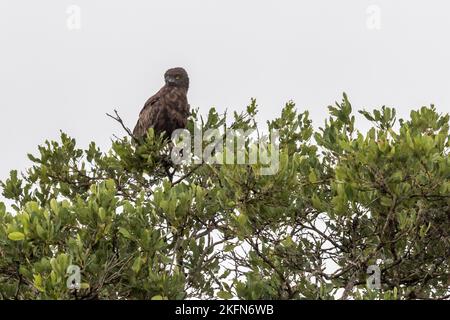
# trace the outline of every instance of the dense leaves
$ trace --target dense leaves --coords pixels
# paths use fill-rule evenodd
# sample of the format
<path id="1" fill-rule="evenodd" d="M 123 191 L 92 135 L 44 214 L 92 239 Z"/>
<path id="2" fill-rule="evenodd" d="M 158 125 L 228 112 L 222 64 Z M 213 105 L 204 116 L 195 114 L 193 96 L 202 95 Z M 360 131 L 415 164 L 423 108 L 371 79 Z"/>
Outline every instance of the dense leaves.
<path id="1" fill-rule="evenodd" d="M 345 95 L 342 102 L 329 107 L 329 117 L 322 128 L 315 131 L 306 111 L 298 114 L 292 101 L 285 106 L 280 117 L 268 123 L 268 128 L 279 132 L 279 170 L 273 175 L 261 175 L 261 164 L 186 163 L 174 166 L 170 161 L 169 150 L 172 146 L 149 131 L 144 143 L 134 143 L 130 137 L 114 141 L 109 152 L 103 152 L 92 142 L 86 150 L 78 148 L 74 139 L 62 133 L 60 141 L 46 141 L 30 159 L 34 165 L 21 175 L 16 170 L 1 184 L 2 194 L 8 206 L 0 202 L 0 299 L 186 299 L 190 298 L 249 299 L 331 299 L 340 298 L 375 299 L 448 298 L 450 278 L 450 201 L 449 116 L 438 114 L 433 106 L 411 112 L 410 119 L 396 121 L 396 109 L 385 107 L 371 111 L 359 111 L 373 126 L 366 133 L 357 130 L 351 104 Z M 214 128 L 255 129 L 256 102 L 252 101 L 244 114 L 235 114 L 231 120 L 211 109 L 205 120 L 195 110 L 188 127 L 193 134 L 195 125 L 204 130 Z M 382 286 L 379 290 L 366 287 L 368 266 L 379 266 Z M 68 268 L 71 264 L 80 267 L 81 281 L 79 288 L 68 288 Z M 245 146 L 249 147 L 256 137 L 246 137 Z M 203 141 L 204 147 L 212 141 Z"/>

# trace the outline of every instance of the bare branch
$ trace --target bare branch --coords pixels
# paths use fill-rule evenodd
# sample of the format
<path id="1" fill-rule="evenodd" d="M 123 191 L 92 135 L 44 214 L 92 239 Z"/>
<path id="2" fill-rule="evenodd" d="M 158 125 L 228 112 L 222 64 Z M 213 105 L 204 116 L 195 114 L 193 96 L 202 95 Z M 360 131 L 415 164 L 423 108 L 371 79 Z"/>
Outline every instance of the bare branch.
<path id="1" fill-rule="evenodd" d="M 139 142 L 139 140 L 134 136 L 132 132 L 124 123 L 122 119 L 118 113 L 118 112 L 115 108 L 114 110 L 115 116 L 112 115 L 108 113 L 106 113 L 107 116 L 111 118 L 120 123 L 122 127 L 127 133 L 135 142 Z"/>

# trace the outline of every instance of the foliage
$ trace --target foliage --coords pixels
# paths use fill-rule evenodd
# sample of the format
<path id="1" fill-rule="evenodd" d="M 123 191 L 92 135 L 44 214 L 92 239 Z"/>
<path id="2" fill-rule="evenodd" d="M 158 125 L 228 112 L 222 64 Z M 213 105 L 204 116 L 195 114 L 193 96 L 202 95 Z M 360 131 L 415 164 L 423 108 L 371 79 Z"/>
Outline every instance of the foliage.
<path id="1" fill-rule="evenodd" d="M 330 115 L 322 129 L 314 130 L 307 111 L 298 114 L 292 101 L 285 105 L 280 117 L 268 123 L 269 130 L 279 130 L 280 166 L 275 175 L 260 175 L 260 165 L 189 163 L 171 167 L 168 155 L 170 146 L 150 130 L 143 143 L 135 143 L 128 137 L 116 140 L 108 152 L 102 152 L 93 141 L 86 150 L 78 148 L 74 139 L 62 133 L 60 141 L 47 141 L 39 147 L 37 155 L 28 155 L 34 165 L 23 174 L 12 170 L 9 178 L 1 184 L 2 193 L 11 206 L 0 203 L 0 299 L 185 299 L 189 298 L 292 299 L 333 299 L 337 298 L 380 299 L 448 298 L 450 275 L 450 202 L 449 115 L 439 115 L 433 106 L 412 111 L 410 119 L 396 122 L 395 109 L 386 107 L 371 112 L 359 111 L 374 125 L 366 134 L 357 130 L 351 105 L 345 94 L 342 102 L 329 107 Z M 192 133 L 196 122 L 204 129 L 225 127 L 227 118 L 211 109 L 205 121 L 195 110 L 188 128 Z M 234 114 L 231 128 L 244 130 L 255 128 L 256 103 L 254 99 L 243 114 Z M 381 271 L 381 290 L 367 289 L 367 267 L 378 264 Z M 78 265 L 81 270 L 81 284 L 79 290 L 67 288 L 68 265 Z"/>

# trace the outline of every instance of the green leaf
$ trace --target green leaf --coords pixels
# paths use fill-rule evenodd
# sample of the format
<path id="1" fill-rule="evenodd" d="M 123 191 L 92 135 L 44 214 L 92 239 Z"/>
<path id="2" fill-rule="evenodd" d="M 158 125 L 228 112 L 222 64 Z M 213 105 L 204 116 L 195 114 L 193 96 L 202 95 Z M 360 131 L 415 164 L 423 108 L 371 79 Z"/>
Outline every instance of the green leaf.
<path id="1" fill-rule="evenodd" d="M 34 287 L 41 292 L 44 292 L 45 290 L 43 285 L 43 281 L 41 276 L 40 274 L 37 274 L 33 275 L 34 280 L 33 283 Z"/>
<path id="2" fill-rule="evenodd" d="M 89 289 L 90 287 L 89 283 L 81 283 L 80 285 L 80 289 Z"/>
<path id="3" fill-rule="evenodd" d="M 317 195 L 315 194 L 314 194 L 311 199 L 313 206 L 316 210 L 321 211 L 323 210 L 323 207 L 321 201 Z"/>
<path id="4" fill-rule="evenodd" d="M 137 274 L 140 271 L 142 263 L 142 260 L 140 256 L 138 256 L 134 261 L 132 267 L 133 272 Z"/>
<path id="5" fill-rule="evenodd" d="M 58 215 L 59 213 L 59 209 L 57 201 L 55 199 L 51 199 L 50 202 L 50 207 L 55 214 Z"/>
<path id="6" fill-rule="evenodd" d="M 100 219 L 100 221 L 104 222 L 106 217 L 106 212 L 104 208 L 99 208 L 98 213 L 98 215 Z"/>
<path id="7" fill-rule="evenodd" d="M 43 239 L 45 238 L 45 231 L 42 226 L 38 223 L 37 223 L 36 227 L 36 231 L 39 237 Z"/>
<path id="8" fill-rule="evenodd" d="M 240 226 L 241 227 L 245 227 L 247 225 L 248 219 L 247 215 L 246 215 L 242 213 L 237 217 L 237 221 Z"/>
<path id="9" fill-rule="evenodd" d="M 315 172 L 313 171 L 311 171 L 308 176 L 310 182 L 312 183 L 316 183 L 317 181 L 317 176 Z"/>
<path id="10" fill-rule="evenodd" d="M 391 207 L 393 202 L 391 198 L 384 196 L 382 196 L 380 200 L 381 200 L 381 204 L 386 207 Z"/>
<path id="11" fill-rule="evenodd" d="M 0 202 L 0 214 L 4 214 L 6 211 L 6 207 L 4 203 L 2 202 Z"/>
<path id="12" fill-rule="evenodd" d="M 219 291 L 217 294 L 218 297 L 225 300 L 228 300 L 233 298 L 233 296 L 230 292 L 224 291 Z"/>
<path id="13" fill-rule="evenodd" d="M 126 238 L 130 239 L 134 239 L 134 238 L 127 229 L 123 228 L 124 227 L 119 227 L 119 231 L 118 229 L 119 233 L 120 233 Z"/>
<path id="14" fill-rule="evenodd" d="M 364 110 L 362 110 L 358 112 L 363 115 L 367 120 L 371 121 L 375 121 L 375 120 L 369 112 Z"/>
<path id="15" fill-rule="evenodd" d="M 235 244 L 229 243 L 225 245 L 224 248 L 224 252 L 230 252 L 234 250 L 236 246 Z"/>
<path id="16" fill-rule="evenodd" d="M 107 180 L 106 180 L 105 184 L 107 189 L 113 191 L 115 190 L 116 186 L 115 181 L 113 179 L 109 179 Z"/>
<path id="17" fill-rule="evenodd" d="M 23 233 L 19 232 L 13 232 L 8 234 L 8 238 L 13 241 L 19 241 L 24 240 L 25 236 Z"/>

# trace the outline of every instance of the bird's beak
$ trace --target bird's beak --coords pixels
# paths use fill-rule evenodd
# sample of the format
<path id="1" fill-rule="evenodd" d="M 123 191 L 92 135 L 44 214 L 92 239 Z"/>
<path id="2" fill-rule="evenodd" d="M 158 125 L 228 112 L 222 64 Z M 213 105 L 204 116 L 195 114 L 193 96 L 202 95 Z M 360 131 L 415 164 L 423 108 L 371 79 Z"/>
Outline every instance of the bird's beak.
<path id="1" fill-rule="evenodd" d="M 171 77 L 168 77 L 167 79 L 167 83 L 170 84 L 175 84 L 176 83 L 175 78 Z"/>

